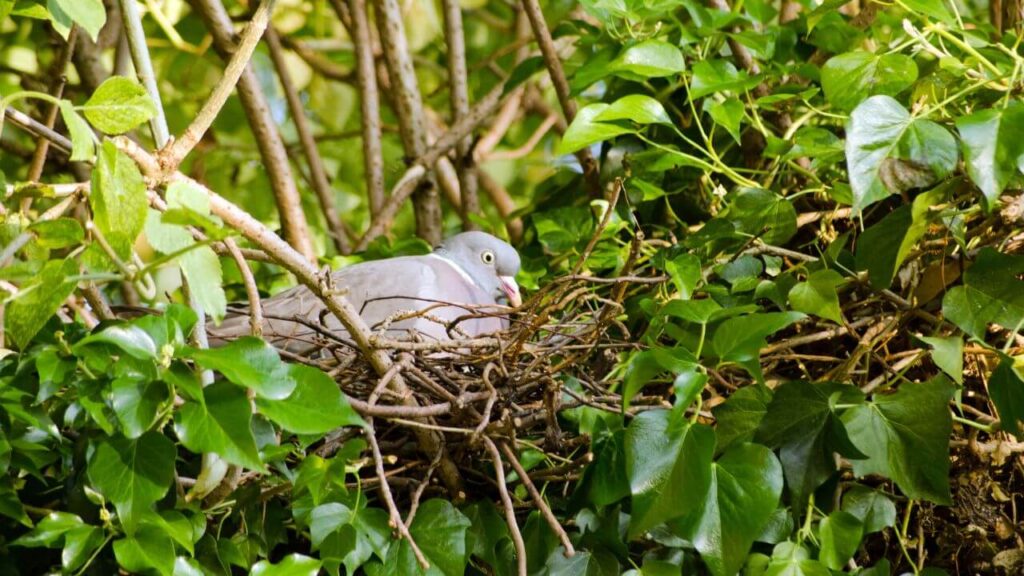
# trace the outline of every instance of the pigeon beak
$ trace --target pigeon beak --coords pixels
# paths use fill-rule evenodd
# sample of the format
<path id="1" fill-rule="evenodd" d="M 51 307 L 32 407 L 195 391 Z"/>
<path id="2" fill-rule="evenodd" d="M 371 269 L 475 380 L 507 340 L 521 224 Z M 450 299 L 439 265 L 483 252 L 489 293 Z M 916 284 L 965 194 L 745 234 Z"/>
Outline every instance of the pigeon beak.
<path id="1" fill-rule="evenodd" d="M 522 303 L 522 301 L 518 285 L 513 276 L 499 276 L 501 287 L 508 299 L 509 304 L 513 307 L 519 307 Z"/>

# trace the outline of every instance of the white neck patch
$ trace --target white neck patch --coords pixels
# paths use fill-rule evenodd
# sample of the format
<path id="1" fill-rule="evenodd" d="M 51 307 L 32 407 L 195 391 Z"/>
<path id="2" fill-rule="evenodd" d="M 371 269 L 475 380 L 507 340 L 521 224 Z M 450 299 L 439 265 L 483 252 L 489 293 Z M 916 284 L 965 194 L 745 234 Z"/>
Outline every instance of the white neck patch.
<path id="1" fill-rule="evenodd" d="M 443 261 L 450 266 L 466 281 L 470 284 L 476 286 L 477 284 L 475 280 L 460 266 L 455 262 L 436 253 L 431 253 L 426 256 L 435 258 Z"/>

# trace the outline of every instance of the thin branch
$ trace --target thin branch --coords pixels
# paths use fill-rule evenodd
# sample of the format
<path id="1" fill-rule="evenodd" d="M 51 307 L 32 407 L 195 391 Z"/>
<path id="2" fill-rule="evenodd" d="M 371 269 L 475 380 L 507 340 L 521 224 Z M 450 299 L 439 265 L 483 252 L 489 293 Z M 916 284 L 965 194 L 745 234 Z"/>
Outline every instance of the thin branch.
<path id="1" fill-rule="evenodd" d="M 304 109 L 288 68 L 279 36 L 272 26 L 268 26 L 265 35 L 271 57 L 278 74 L 295 127 L 309 166 L 312 186 L 317 195 L 327 228 L 337 251 L 341 254 L 348 254 L 350 250 L 348 239 L 335 205 L 334 194 L 327 176 L 326 171 Z"/>
<path id="2" fill-rule="evenodd" d="M 456 146 L 459 140 L 469 134 L 487 118 L 489 117 L 500 103 L 504 92 L 504 84 L 499 84 L 494 88 L 471 109 L 470 113 L 457 122 L 422 155 L 411 165 L 395 185 L 388 200 L 377 219 L 372 224 L 364 236 L 355 246 L 354 251 L 363 250 L 374 239 L 388 230 L 402 205 L 427 175 L 429 166 L 434 165 L 440 157 L 446 154 Z"/>
<path id="3" fill-rule="evenodd" d="M 505 443 L 501 441 L 500 446 L 510 464 L 514 469 L 536 505 L 553 531 L 557 534 L 565 550 L 565 557 L 571 557 L 575 556 L 575 550 L 567 534 L 538 490 L 525 470 L 519 462 L 516 453 Z"/>
<path id="4" fill-rule="evenodd" d="M 395 503 L 389 487 L 383 465 L 383 458 L 375 434 L 372 418 L 367 420 L 367 424 L 365 428 L 365 433 L 367 440 L 370 445 L 375 465 L 375 469 L 379 482 L 380 489 L 389 513 L 389 522 L 409 544 L 422 570 L 428 570 L 430 565 L 409 532 L 408 528 L 403 521 Z"/>
<path id="5" fill-rule="evenodd" d="M 50 87 L 49 94 L 58 99 L 62 97 L 67 81 L 66 70 L 69 62 L 73 56 L 75 44 L 79 28 L 73 25 L 70 31 L 66 42 L 50 70 L 53 79 Z M 35 150 L 27 174 L 27 181 L 39 181 L 46 161 L 49 146 L 49 141 L 42 137 L 37 137 Z M 59 110 L 59 106 L 55 103 L 51 103 L 46 118 L 45 124 L 49 129 L 54 127 Z"/>
<path id="6" fill-rule="evenodd" d="M 292 172 L 287 152 L 270 111 L 268 103 L 252 67 L 247 65 L 238 78 L 237 85 L 238 94 L 248 119 L 270 181 L 285 237 L 292 246 L 309 262 L 315 261 L 316 255 L 306 218 L 302 210 L 300 197 Z M 238 49 L 233 40 L 234 34 L 231 20 L 220 0 L 192 0 L 192 4 L 202 16 L 212 34 L 215 48 L 225 60 Z M 266 0 L 268 17 L 270 0 Z"/>
<path id="7" fill-rule="evenodd" d="M 206 133 L 234 90 L 247 66 L 258 43 L 268 25 L 274 0 L 264 0 L 254 14 L 241 36 L 239 44 L 235 47 L 221 79 L 215 87 L 197 115 L 183 133 L 167 148 L 159 152 L 160 163 L 166 172 L 174 172 L 184 159 L 198 143 Z M 134 0 L 122 0 L 121 2 L 134 5 Z M 163 149 L 163 145 L 158 142 L 158 147 Z"/>
<path id="8" fill-rule="evenodd" d="M 375 0 L 376 15 L 385 59 L 392 81 L 392 90 L 395 96 L 395 110 L 399 120 L 401 138 L 406 155 L 409 159 L 419 159 L 427 150 L 427 134 L 422 99 L 406 39 L 401 11 L 397 0 Z M 441 242 L 441 205 L 438 191 L 434 185 L 421 179 L 413 196 L 417 234 L 433 246 Z M 433 161 L 423 166 L 429 170 L 433 167 Z"/>
<path id="9" fill-rule="evenodd" d="M 520 0 L 527 16 L 539 46 L 562 110 L 567 122 L 571 123 L 575 117 L 576 111 L 576 102 L 572 99 L 569 86 L 551 35 L 546 23 L 541 9 L 538 0 Z M 601 188 L 597 164 L 590 152 L 589 148 L 583 148 L 575 154 L 583 170 L 585 180 L 590 196 L 596 198 L 601 196 Z"/>
<path id="10" fill-rule="evenodd" d="M 356 71 L 360 95 L 362 138 L 365 179 L 371 219 L 376 219 L 382 208 L 385 201 L 384 178 L 384 169 L 381 140 L 382 136 L 380 107 L 375 65 L 365 0 L 348 0 L 349 4 L 346 12 L 344 0 L 330 0 L 340 19 L 344 20 L 347 13 L 351 21 L 350 34 L 353 39 L 357 67 Z"/>
<path id="11" fill-rule="evenodd" d="M 255 279 L 248 263 L 232 238 L 226 238 L 223 243 L 234 260 L 241 274 L 245 288 L 249 305 L 248 310 L 250 318 L 250 331 L 253 336 L 261 337 L 263 330 L 263 315 L 261 301 Z"/>
<path id="12" fill-rule="evenodd" d="M 170 135 L 149 53 L 146 44 L 146 38 L 136 0 L 119 0 L 124 27 L 124 31 L 135 67 L 136 73 L 153 102 L 155 106 L 156 113 L 150 121 L 151 128 L 157 147 L 163 147 L 170 138 Z"/>
<path id="13" fill-rule="evenodd" d="M 513 504 L 507 488 L 505 475 L 502 460 L 499 452 L 493 441 L 485 436 L 480 436 L 490 455 L 493 463 L 500 496 L 502 501 L 506 519 L 516 551 L 518 576 L 526 576 L 528 572 L 526 549 L 524 541 L 516 520 Z"/>
<path id="14" fill-rule="evenodd" d="M 469 113 L 469 93 L 461 7 L 458 0 L 443 0 L 445 34 L 448 46 L 448 64 L 451 111 L 453 122 L 457 122 Z M 472 139 L 468 135 L 458 141 L 456 148 L 456 169 L 458 174 L 460 187 L 461 208 L 465 229 L 478 228 L 469 216 L 481 214 L 477 191 L 476 170 L 472 153 Z"/>

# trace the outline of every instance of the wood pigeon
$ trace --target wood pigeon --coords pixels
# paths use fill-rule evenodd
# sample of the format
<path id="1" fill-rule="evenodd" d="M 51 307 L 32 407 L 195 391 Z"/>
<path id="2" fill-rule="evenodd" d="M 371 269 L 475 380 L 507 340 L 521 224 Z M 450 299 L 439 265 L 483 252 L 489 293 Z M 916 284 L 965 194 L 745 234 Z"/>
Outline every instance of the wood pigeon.
<path id="1" fill-rule="evenodd" d="M 415 333 L 425 340 L 445 340 L 463 335 L 473 337 L 495 333 L 508 327 L 508 320 L 496 305 L 520 306 L 521 298 L 515 277 L 520 267 L 520 256 L 511 245 L 487 233 L 472 231 L 458 234 L 449 238 L 428 255 L 397 257 L 351 265 L 332 273 L 334 285 L 355 307 L 371 330 L 380 331 L 392 338 L 406 338 Z M 275 347 L 297 354 L 306 354 L 323 346 L 324 340 L 315 329 L 293 319 L 302 319 L 343 339 L 347 338 L 347 331 L 306 286 L 299 285 L 262 301 L 264 316 L 263 337 Z M 230 316 L 219 326 L 207 326 L 212 346 L 249 334 L 248 316 L 242 312 Z M 450 334 L 447 324 L 458 321 Z M 405 317 L 420 311 L 417 317 Z"/>

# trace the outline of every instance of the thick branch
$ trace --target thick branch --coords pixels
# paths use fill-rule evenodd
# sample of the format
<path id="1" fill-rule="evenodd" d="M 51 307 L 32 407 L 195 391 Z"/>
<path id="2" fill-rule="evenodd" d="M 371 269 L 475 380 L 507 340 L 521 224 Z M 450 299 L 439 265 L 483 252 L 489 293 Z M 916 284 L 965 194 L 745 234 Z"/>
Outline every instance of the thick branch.
<path id="1" fill-rule="evenodd" d="M 522 5 L 528 18 L 535 37 L 537 41 L 557 95 L 561 107 L 567 122 L 571 123 L 575 117 L 576 111 L 576 104 L 572 98 L 569 86 L 551 35 L 544 18 L 538 0 L 522 0 Z M 589 194 L 594 198 L 601 196 L 601 189 L 597 164 L 587 147 L 577 152 L 576 156 L 582 167 Z"/>
<path id="2" fill-rule="evenodd" d="M 443 0 L 446 39 L 448 44 L 448 63 L 450 95 L 450 102 L 453 124 L 469 114 L 469 100 L 468 77 L 466 65 L 465 44 L 461 8 L 459 0 Z M 457 142 L 455 164 L 459 179 L 461 207 L 465 229 L 477 229 L 470 216 L 481 214 L 477 191 L 478 186 L 472 151 L 472 138 L 468 135 Z"/>
<path id="3" fill-rule="evenodd" d="M 260 151 L 274 193 L 274 197 L 279 213 L 285 238 L 310 262 L 314 261 L 316 256 L 305 215 L 302 210 L 299 193 L 295 184 L 286 149 L 278 131 L 267 102 L 252 68 L 247 66 L 240 74 L 237 85 L 238 93 Z M 233 40 L 233 30 L 231 20 L 220 0 L 192 0 L 192 4 L 202 16 L 212 34 L 215 48 L 225 60 L 237 49 Z"/>
<path id="4" fill-rule="evenodd" d="M 316 193 L 328 229 L 336 250 L 342 254 L 348 254 L 350 250 L 348 239 L 335 205 L 333 192 L 311 128 L 305 115 L 305 111 L 287 65 L 280 39 L 272 26 L 266 29 L 267 44 L 290 110 L 293 122 L 308 163 L 313 188 Z"/>
<path id="5" fill-rule="evenodd" d="M 403 145 L 407 158 L 418 159 L 427 151 L 426 127 L 422 101 L 410 53 L 407 44 L 400 7 L 397 0 L 375 0 L 375 4 L 383 51 L 390 75 Z M 441 242 L 441 209 L 438 191 L 432 183 L 420 181 L 413 199 L 416 219 L 417 234 L 433 246 Z M 424 167 L 432 168 L 433 161 Z"/>

